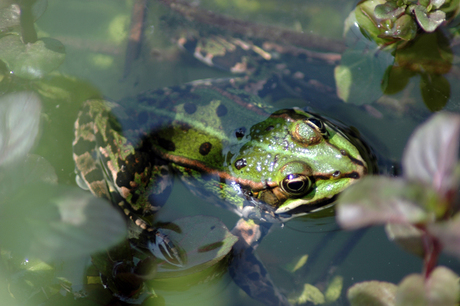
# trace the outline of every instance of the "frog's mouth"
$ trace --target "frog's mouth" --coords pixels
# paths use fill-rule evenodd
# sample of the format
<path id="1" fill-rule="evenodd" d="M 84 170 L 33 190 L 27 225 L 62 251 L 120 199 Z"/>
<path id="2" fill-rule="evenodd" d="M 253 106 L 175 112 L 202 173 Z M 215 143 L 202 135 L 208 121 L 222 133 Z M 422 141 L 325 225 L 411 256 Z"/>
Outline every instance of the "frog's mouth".
<path id="1" fill-rule="evenodd" d="M 300 199 L 298 200 L 299 204 L 295 206 L 295 202 L 290 205 L 295 207 L 291 209 L 285 207 L 277 209 L 275 212 L 277 214 L 287 214 L 293 217 L 309 214 L 325 209 L 329 208 L 335 205 L 335 202 L 338 196 L 338 193 L 330 198 L 321 200 L 316 203 L 312 203 L 301 205 L 305 201 Z"/>

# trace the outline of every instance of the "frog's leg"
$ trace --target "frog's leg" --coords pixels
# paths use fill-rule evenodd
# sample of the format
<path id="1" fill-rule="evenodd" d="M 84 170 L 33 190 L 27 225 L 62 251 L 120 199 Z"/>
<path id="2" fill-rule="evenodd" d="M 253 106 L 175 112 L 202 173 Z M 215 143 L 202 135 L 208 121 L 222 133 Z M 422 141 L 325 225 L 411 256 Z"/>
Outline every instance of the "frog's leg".
<path id="1" fill-rule="evenodd" d="M 238 242 L 234 245 L 232 250 L 233 254 L 233 259 L 229 267 L 229 272 L 235 283 L 242 289 L 252 298 L 266 305 L 286 306 L 290 305 L 285 296 L 282 295 L 272 281 L 266 269 L 254 253 L 255 249 L 259 244 L 261 240 L 269 231 L 271 227 L 270 223 L 255 224 L 252 220 L 247 221 L 241 218 L 231 233 L 238 237 Z"/>
<path id="2" fill-rule="evenodd" d="M 124 142 L 120 142 L 120 131 L 111 126 L 117 123 L 117 119 L 111 112 L 111 107 L 102 101 L 94 100 L 86 102 L 75 123 L 75 138 L 73 142 L 73 158 L 75 162 L 76 182 L 83 189 L 90 190 L 95 196 L 108 199 L 114 206 L 119 207 L 126 216 L 135 224 L 143 230 L 139 237 L 144 241 L 143 246 L 147 248 L 155 257 L 163 259 L 176 266 L 181 266 L 183 261 L 177 247 L 169 238 L 158 229 L 151 226 L 151 222 L 156 211 L 163 205 L 170 193 L 173 179 L 171 171 L 168 165 L 152 155 L 141 146 L 134 149 Z M 120 152 L 132 152 L 122 158 Z"/>

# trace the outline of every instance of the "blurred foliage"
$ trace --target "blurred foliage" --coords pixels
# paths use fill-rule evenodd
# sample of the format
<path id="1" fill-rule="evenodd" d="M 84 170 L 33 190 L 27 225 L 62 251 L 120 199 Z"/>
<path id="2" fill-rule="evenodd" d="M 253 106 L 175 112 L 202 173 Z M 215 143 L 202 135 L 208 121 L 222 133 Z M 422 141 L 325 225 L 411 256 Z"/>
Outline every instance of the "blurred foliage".
<path id="1" fill-rule="evenodd" d="M 460 114 L 438 113 L 414 132 L 407 144 L 403 159 L 404 178 L 368 177 L 354 185 L 338 197 L 337 220 L 344 228 L 353 229 L 371 225 L 387 224 L 387 233 L 390 239 L 395 241 L 409 251 L 424 258 L 423 275 L 410 275 L 401 282 L 393 296 L 395 302 L 387 305 L 457 305 L 460 294 L 458 283 L 458 275 L 446 268 L 436 267 L 439 256 L 442 250 L 460 259 L 460 215 L 457 195 L 460 182 L 460 164 L 458 160 L 458 150 L 460 135 Z M 369 301 L 360 296 L 372 296 L 373 304 L 379 303 L 385 306 L 388 295 L 384 288 L 377 289 L 376 283 L 360 286 L 349 289 L 349 299 L 352 305 L 369 305 Z"/>

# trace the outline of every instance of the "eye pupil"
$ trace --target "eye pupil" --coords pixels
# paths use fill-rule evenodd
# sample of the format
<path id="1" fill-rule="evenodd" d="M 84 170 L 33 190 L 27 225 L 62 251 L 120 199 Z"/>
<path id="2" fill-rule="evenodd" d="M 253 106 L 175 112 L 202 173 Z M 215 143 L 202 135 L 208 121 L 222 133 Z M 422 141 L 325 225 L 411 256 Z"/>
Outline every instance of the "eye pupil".
<path id="1" fill-rule="evenodd" d="M 315 118 L 309 118 L 309 121 L 313 123 L 315 125 L 316 125 L 320 130 L 322 126 L 322 122 L 319 120 Z"/>
<path id="2" fill-rule="evenodd" d="M 314 125 L 320 132 L 323 136 L 327 136 L 328 134 L 325 126 L 322 120 L 318 119 L 319 118 L 310 117 L 309 119 L 308 117 L 308 121 Z"/>
<path id="3" fill-rule="evenodd" d="M 289 189 L 294 190 L 292 191 L 296 191 L 301 190 L 304 184 L 304 182 L 302 181 L 295 181 L 293 182 L 289 182 L 288 185 Z"/>

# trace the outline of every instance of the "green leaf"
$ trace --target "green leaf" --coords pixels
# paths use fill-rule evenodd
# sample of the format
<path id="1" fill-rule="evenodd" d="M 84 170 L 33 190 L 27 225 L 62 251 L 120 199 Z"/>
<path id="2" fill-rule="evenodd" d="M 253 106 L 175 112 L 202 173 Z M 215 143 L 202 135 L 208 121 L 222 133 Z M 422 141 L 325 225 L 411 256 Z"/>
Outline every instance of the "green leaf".
<path id="1" fill-rule="evenodd" d="M 443 23 L 446 19 L 446 15 L 443 11 L 439 10 L 432 12 L 428 13 L 426 8 L 420 5 L 418 5 L 414 8 L 414 12 L 417 20 L 419 24 L 422 28 L 424 30 L 427 32 L 431 32 L 435 31 L 437 27 Z"/>
<path id="2" fill-rule="evenodd" d="M 15 4 L 11 4 L 11 5 L 3 7 L 0 7 L 0 32 L 5 32 L 14 27 L 18 27 L 20 24 L 20 10 L 19 5 Z"/>
<path id="3" fill-rule="evenodd" d="M 291 300 L 289 300 L 290 303 L 295 304 L 305 304 L 308 302 L 313 304 L 314 305 L 323 304 L 326 302 L 323 293 L 316 287 L 310 284 L 306 283 L 304 286 L 303 290 L 300 296 L 295 299 Z"/>
<path id="4" fill-rule="evenodd" d="M 457 188 L 458 178 L 455 176 L 454 169 L 457 164 L 458 154 L 458 144 L 460 133 L 460 115 L 441 112 L 434 115 L 425 123 L 417 128 L 412 135 L 405 149 L 403 156 L 402 163 L 404 170 L 404 176 L 412 180 L 417 180 L 429 185 L 433 186 L 434 190 L 442 197 L 450 191 Z"/>
<path id="5" fill-rule="evenodd" d="M 372 281 L 357 283 L 348 289 L 347 294 L 348 301 L 350 302 L 351 306 L 366 306 L 370 305 L 377 306 L 395 306 L 395 293 L 397 289 L 397 286 L 391 283 L 386 282 Z"/>
<path id="6" fill-rule="evenodd" d="M 451 70 L 453 59 L 452 51 L 449 46 L 450 42 L 439 30 L 433 33 L 424 33 L 417 35 L 416 39 L 409 45 L 397 50 L 395 54 L 396 58 L 395 62 L 401 67 L 405 67 L 409 70 L 425 73 L 441 75 L 447 73 Z"/>
<path id="7" fill-rule="evenodd" d="M 425 280 L 423 276 L 418 274 L 412 274 L 404 278 L 398 287 L 396 295 L 396 306 L 419 305 L 442 306 L 456 306 L 459 294 L 458 277 L 454 272 L 445 267 L 437 267 L 431 274 L 428 279 Z"/>
<path id="8" fill-rule="evenodd" d="M 354 23 L 350 28 L 347 34 L 347 40 L 349 43 L 349 47 L 342 56 L 341 63 L 334 71 L 334 75 L 337 88 L 337 93 L 340 98 L 346 102 L 358 105 L 369 104 L 377 100 L 382 94 L 381 85 L 383 77 L 388 66 L 393 65 L 394 59 L 391 53 L 381 49 L 375 42 L 369 40 L 363 36 L 358 26 Z"/>
<path id="9" fill-rule="evenodd" d="M 126 223 L 122 215 L 104 199 L 96 198 L 92 195 L 77 188 L 36 183 L 23 185 L 21 189 L 9 193 L 3 190 L 0 206 L 2 210 L 0 226 L 0 242 L 2 246 L 25 256 L 35 256 L 45 261 L 60 259 L 74 258 L 102 250 L 114 244 L 126 235 Z"/>
<path id="10" fill-rule="evenodd" d="M 224 224 L 217 218 L 206 216 L 194 216 L 179 219 L 174 221 L 174 228 L 170 229 L 166 228 L 162 228 L 162 232 L 175 242 L 182 250 L 186 255 L 187 261 L 184 267 L 176 267 L 166 263 L 158 265 L 157 278 L 163 278 L 178 277 L 191 274 L 196 273 L 216 264 L 228 254 L 238 239 L 230 233 Z"/>
<path id="11" fill-rule="evenodd" d="M 326 302 L 329 303 L 336 301 L 340 298 L 343 286 L 343 277 L 341 276 L 335 276 L 331 281 L 328 286 L 324 294 Z"/>
<path id="12" fill-rule="evenodd" d="M 6 32 L 11 29 L 20 26 L 20 10 L 21 12 L 20 6 L 17 1 L 11 1 L 5 0 L 7 1 L 0 1 L 0 32 Z M 38 20 L 41 15 L 45 12 L 48 4 L 48 0 L 34 0 L 32 7 L 32 15 L 34 21 Z"/>
<path id="13" fill-rule="evenodd" d="M 420 86 L 423 99 L 425 104 L 431 112 L 435 112 L 440 110 L 444 108 L 448 101 L 450 97 L 450 92 L 451 90 L 449 81 L 442 75 L 422 73 L 421 77 Z"/>
<path id="14" fill-rule="evenodd" d="M 308 255 L 306 253 L 305 255 L 299 256 L 293 259 L 291 263 L 286 264 L 285 268 L 288 272 L 293 273 L 297 271 L 299 269 L 303 267 L 306 263 L 308 259 Z"/>
<path id="15" fill-rule="evenodd" d="M 34 92 L 18 92 L 5 95 L 0 97 L 0 153 L 0 166 L 12 163 L 17 160 L 24 158 L 34 144 L 39 131 L 41 104 L 39 97 Z"/>
<path id="16" fill-rule="evenodd" d="M 383 0 L 371 0 L 367 1 L 363 1 L 358 5 L 354 11 L 356 19 L 358 26 L 363 33 L 368 39 L 375 40 L 378 45 L 384 41 L 378 38 L 378 35 L 381 34 L 381 30 L 379 26 L 379 21 L 375 19 L 374 12 L 376 6 L 381 4 L 385 4 L 387 2 Z"/>
<path id="17" fill-rule="evenodd" d="M 391 29 L 384 32 L 385 33 L 379 36 L 388 38 L 399 39 L 407 41 L 411 40 L 415 38 L 418 30 L 416 23 L 410 15 L 404 15 L 398 18 Z"/>
<path id="18" fill-rule="evenodd" d="M 430 2 L 430 6 L 431 4 L 435 9 L 439 9 L 446 1 L 447 0 L 431 0 Z"/>
<path id="19" fill-rule="evenodd" d="M 386 86 L 384 89 L 384 93 L 388 95 L 394 94 L 399 92 L 403 90 L 407 85 L 410 78 L 415 75 L 415 73 L 403 67 L 397 66 L 392 66 L 389 71 Z"/>
<path id="20" fill-rule="evenodd" d="M 405 6 L 399 7 L 393 2 L 386 2 L 385 4 L 381 4 L 376 6 L 374 10 L 374 14 L 376 18 L 381 19 L 391 19 L 396 18 L 402 15 L 405 11 Z"/>
<path id="21" fill-rule="evenodd" d="M 342 227 L 348 229 L 354 229 L 371 225 L 389 223 L 424 223 L 431 219 L 430 215 L 424 207 L 429 206 L 424 202 L 429 202 L 436 201 L 436 193 L 430 188 L 398 178 L 391 179 L 386 177 L 368 176 L 363 179 L 359 182 L 351 186 L 340 195 L 337 202 L 337 220 Z"/>
<path id="22" fill-rule="evenodd" d="M 65 59 L 65 47 L 57 40 L 49 38 L 42 38 L 32 44 L 24 44 L 18 35 L 7 35 L 7 36 L 0 38 L 0 60 L 4 61 L 10 71 L 19 77 L 30 79 L 40 78 L 59 67 Z"/>

